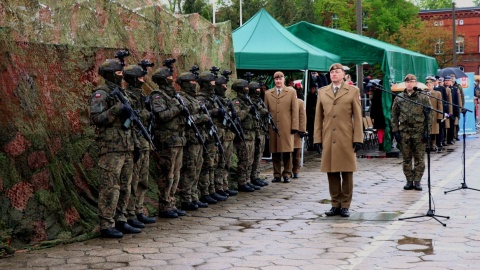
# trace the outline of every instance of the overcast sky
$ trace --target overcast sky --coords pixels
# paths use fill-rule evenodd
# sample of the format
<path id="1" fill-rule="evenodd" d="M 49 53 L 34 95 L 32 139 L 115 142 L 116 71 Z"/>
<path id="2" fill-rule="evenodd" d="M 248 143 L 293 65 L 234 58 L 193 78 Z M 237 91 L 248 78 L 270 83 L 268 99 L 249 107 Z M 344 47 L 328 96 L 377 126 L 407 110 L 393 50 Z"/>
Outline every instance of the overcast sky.
<path id="1" fill-rule="evenodd" d="M 456 1 L 456 6 L 461 7 L 473 7 L 474 5 L 472 0 L 456 0 L 455 3 Z"/>

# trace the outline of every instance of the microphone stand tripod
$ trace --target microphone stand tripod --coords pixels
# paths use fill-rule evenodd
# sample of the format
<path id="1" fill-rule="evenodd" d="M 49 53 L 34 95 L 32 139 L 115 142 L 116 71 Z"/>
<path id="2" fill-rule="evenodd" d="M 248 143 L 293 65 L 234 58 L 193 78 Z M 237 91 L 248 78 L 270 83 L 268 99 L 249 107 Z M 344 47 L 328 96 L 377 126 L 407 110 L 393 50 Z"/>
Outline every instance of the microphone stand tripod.
<path id="1" fill-rule="evenodd" d="M 466 118 L 466 113 L 469 112 L 473 112 L 470 110 L 455 104 L 450 103 L 446 101 L 443 100 L 441 101 L 446 103 L 444 104 L 452 105 L 462 110 L 463 118 L 463 151 L 462 155 L 463 163 L 463 182 L 462 182 L 460 187 L 456 188 L 446 191 L 444 191 L 444 195 L 450 192 L 462 189 L 469 189 L 477 191 L 480 191 L 479 189 L 471 188 L 467 186 L 466 181 L 466 167 L 465 163 L 466 155 L 465 153 L 466 149 L 466 134 L 465 130 Z M 417 92 L 419 92 L 425 95 L 426 95 L 425 91 L 421 90 Z M 442 100 L 432 96 L 428 96 L 431 98 L 437 99 L 438 100 Z"/>
<path id="2" fill-rule="evenodd" d="M 428 123 L 429 119 L 429 115 L 432 110 L 439 113 L 443 113 L 443 112 L 433 109 L 415 101 L 406 98 L 402 96 L 388 91 L 384 89 L 379 85 L 377 84 L 378 88 L 382 91 L 403 99 L 407 101 L 423 107 L 423 111 L 425 119 L 427 122 L 427 138 L 428 138 L 426 150 L 427 154 L 427 172 L 428 186 L 429 204 L 429 208 L 426 214 L 424 215 L 413 216 L 411 217 L 399 218 L 399 220 L 403 220 L 424 217 L 430 217 L 434 219 L 445 227 L 446 227 L 446 224 L 440 221 L 437 217 L 449 219 L 451 217 L 447 216 L 436 215 L 434 209 L 432 209 L 431 181 L 430 166 L 431 168 L 430 159 L 430 152 L 431 148 L 429 147 L 431 142 L 429 129 L 428 126 L 431 123 Z"/>

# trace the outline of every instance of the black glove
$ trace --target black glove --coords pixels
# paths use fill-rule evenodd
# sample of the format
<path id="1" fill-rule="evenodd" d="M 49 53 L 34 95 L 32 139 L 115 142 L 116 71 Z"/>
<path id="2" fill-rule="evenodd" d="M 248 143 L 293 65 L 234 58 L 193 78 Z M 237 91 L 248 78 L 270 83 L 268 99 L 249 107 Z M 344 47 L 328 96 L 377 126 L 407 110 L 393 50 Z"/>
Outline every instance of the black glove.
<path id="1" fill-rule="evenodd" d="M 427 143 L 428 141 L 428 137 L 427 133 L 424 133 L 422 136 L 422 140 L 421 138 L 422 143 Z"/>
<path id="2" fill-rule="evenodd" d="M 353 145 L 354 152 L 356 152 L 363 148 L 363 143 L 354 142 Z"/>
<path id="3" fill-rule="evenodd" d="M 304 132 L 298 132 L 299 136 L 301 139 L 305 137 L 306 135 L 306 133 Z"/>
<path id="4" fill-rule="evenodd" d="M 393 132 L 393 136 L 395 139 L 397 143 L 401 143 L 402 138 L 401 137 L 400 133 L 398 132 Z"/>
<path id="5" fill-rule="evenodd" d="M 187 116 L 189 115 L 189 111 L 187 107 L 185 106 L 181 106 L 181 110 L 180 114 L 185 115 L 183 116 Z"/>
<path id="6" fill-rule="evenodd" d="M 256 112 L 256 108 L 255 105 L 251 105 L 250 107 L 250 111 L 251 113 L 255 113 Z"/>
<path id="7" fill-rule="evenodd" d="M 292 134 L 294 134 L 298 132 L 298 130 L 293 130 L 292 128 L 291 133 Z"/>
<path id="8" fill-rule="evenodd" d="M 217 110 L 217 114 L 221 117 L 223 117 L 225 114 L 225 110 L 221 109 L 223 108 L 218 108 Z"/>
<path id="9" fill-rule="evenodd" d="M 439 125 L 442 121 L 442 119 L 437 119 L 437 123 L 439 123 Z"/>
<path id="10" fill-rule="evenodd" d="M 321 143 L 318 143 L 314 144 L 314 148 L 320 155 L 322 150 L 322 145 Z"/>
<path id="11" fill-rule="evenodd" d="M 140 148 L 136 147 L 134 147 L 133 157 L 134 163 L 137 163 L 138 159 L 139 161 L 140 155 Z"/>

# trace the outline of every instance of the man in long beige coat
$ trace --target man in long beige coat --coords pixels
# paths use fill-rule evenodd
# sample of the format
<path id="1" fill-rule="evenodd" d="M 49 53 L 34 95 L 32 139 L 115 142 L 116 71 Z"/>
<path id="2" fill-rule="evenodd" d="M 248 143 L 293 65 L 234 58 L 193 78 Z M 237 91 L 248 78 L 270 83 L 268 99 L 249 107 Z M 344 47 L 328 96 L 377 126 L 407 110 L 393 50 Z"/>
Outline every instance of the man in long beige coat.
<path id="1" fill-rule="evenodd" d="M 281 182 L 282 175 L 285 183 L 291 182 L 289 179 L 292 175 L 292 167 L 291 154 L 294 148 L 294 139 L 293 134 L 297 133 L 299 129 L 298 110 L 298 106 L 296 92 L 293 88 L 286 87 L 284 74 L 278 70 L 274 75 L 275 87 L 268 90 L 265 94 L 265 104 L 272 116 L 279 131 L 278 135 L 270 126 L 269 135 L 269 149 L 272 154 L 272 160 L 274 171 L 274 178 L 271 182 Z M 283 158 L 283 171 L 281 170 L 281 166 L 282 156 Z"/>
<path id="2" fill-rule="evenodd" d="M 442 96 L 440 92 L 434 90 L 434 83 L 435 77 L 428 77 L 425 84 L 428 88 L 425 93 L 429 96 L 430 103 L 433 109 L 440 111 L 444 111 L 443 110 Z M 435 140 L 440 130 L 440 124 L 443 118 L 443 113 L 433 112 L 434 116 L 432 118 L 430 138 L 431 138 L 431 143 L 430 148 L 437 148 L 433 146 L 437 146 L 436 140 Z M 440 149 L 436 149 L 437 151 Z"/>
<path id="3" fill-rule="evenodd" d="M 301 162 L 302 140 L 306 133 L 306 110 L 304 101 L 298 96 L 303 94 L 298 92 L 297 93 L 298 98 L 297 100 L 298 104 L 299 120 L 299 130 L 294 136 L 294 150 L 292 154 L 292 166 L 293 178 L 298 178 L 299 176 L 301 166 Z"/>
<path id="4" fill-rule="evenodd" d="M 356 171 L 356 156 L 355 152 L 361 149 L 363 141 L 362 119 L 360 97 L 359 89 L 344 82 L 345 73 L 341 64 L 337 63 L 331 66 L 329 70 L 332 83 L 318 90 L 318 95 L 314 128 L 314 143 L 318 151 L 322 150 L 321 169 L 322 172 L 327 172 L 332 208 L 324 214 L 328 216 L 340 215 L 343 217 L 348 217 L 353 191 L 353 172 Z"/>

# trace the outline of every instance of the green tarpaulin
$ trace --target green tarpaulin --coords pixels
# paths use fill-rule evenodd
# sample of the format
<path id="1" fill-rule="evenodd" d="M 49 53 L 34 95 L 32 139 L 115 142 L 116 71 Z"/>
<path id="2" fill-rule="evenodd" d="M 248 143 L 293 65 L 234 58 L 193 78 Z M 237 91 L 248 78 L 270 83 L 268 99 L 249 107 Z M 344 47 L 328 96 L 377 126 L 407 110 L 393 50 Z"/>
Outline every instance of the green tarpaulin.
<path id="1" fill-rule="evenodd" d="M 290 32 L 302 40 L 316 47 L 339 56 L 343 64 L 362 64 L 366 62 L 371 65 L 379 63 L 382 65 L 384 87 L 390 91 L 390 83 L 402 81 L 405 75 L 410 73 L 416 75 L 421 80 L 429 75 L 435 75 L 438 69 L 438 65 L 435 58 L 424 55 L 389 44 L 375 39 L 348 32 L 315 25 L 307 22 L 303 21 L 286 28 Z M 388 152 L 391 148 L 391 138 L 389 130 L 391 121 L 390 112 L 392 97 L 391 95 L 382 95 L 384 113 L 387 124 L 384 147 Z"/>
<path id="2" fill-rule="evenodd" d="M 331 53 L 326 52 L 304 42 L 288 31 L 281 25 L 262 8 L 258 13 L 249 20 L 242 26 L 233 32 L 233 37 L 236 67 L 238 69 L 263 70 L 327 70 L 332 63 L 339 62 L 339 57 Z"/>

